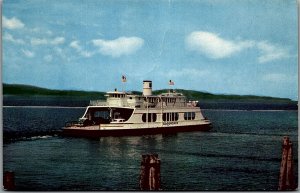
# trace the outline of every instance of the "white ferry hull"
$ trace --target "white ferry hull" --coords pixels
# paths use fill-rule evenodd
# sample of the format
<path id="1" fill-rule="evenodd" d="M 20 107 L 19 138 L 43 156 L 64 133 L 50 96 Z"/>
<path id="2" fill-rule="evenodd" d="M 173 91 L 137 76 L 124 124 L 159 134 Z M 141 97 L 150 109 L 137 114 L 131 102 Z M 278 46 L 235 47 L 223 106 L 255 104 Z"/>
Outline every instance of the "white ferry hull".
<path id="1" fill-rule="evenodd" d="M 98 126 L 91 128 L 68 127 L 63 129 L 63 134 L 68 136 L 79 137 L 83 137 L 96 138 L 110 136 L 134 136 L 147 135 L 164 134 L 168 134 L 182 132 L 203 131 L 209 131 L 212 127 L 211 122 L 195 125 L 172 126 L 164 127 L 147 128 L 131 129 L 109 129 L 103 130 L 97 129 Z"/>

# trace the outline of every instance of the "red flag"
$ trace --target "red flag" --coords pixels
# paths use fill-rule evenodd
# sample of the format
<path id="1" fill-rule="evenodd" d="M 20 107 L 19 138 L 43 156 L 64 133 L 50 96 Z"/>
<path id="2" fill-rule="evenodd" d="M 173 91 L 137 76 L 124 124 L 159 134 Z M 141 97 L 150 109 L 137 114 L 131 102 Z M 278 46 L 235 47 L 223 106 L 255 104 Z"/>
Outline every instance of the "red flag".
<path id="1" fill-rule="evenodd" d="M 124 75 L 122 75 L 122 82 L 126 82 L 126 76 Z"/>
<path id="2" fill-rule="evenodd" d="M 174 85 L 174 82 L 171 80 L 169 80 L 169 85 Z"/>

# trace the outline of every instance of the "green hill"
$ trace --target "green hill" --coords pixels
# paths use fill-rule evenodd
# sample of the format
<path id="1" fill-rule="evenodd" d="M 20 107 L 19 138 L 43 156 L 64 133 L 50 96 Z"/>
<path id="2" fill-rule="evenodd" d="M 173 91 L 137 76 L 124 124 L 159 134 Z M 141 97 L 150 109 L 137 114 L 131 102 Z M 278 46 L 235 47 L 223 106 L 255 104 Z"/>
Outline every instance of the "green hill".
<path id="1" fill-rule="evenodd" d="M 34 86 L 18 84 L 5 84 L 4 82 L 3 87 L 3 95 L 8 95 L 29 96 L 51 96 L 72 97 L 78 97 L 91 98 L 95 98 L 104 99 L 104 92 L 88 91 L 65 90 L 60 90 L 48 89 Z"/>
<path id="2" fill-rule="evenodd" d="M 79 97 L 95 99 L 96 98 L 101 99 L 105 99 L 104 94 L 106 92 L 86 91 L 64 90 L 60 90 L 48 89 L 34 86 L 18 84 L 7 84 L 3 83 L 3 95 L 31 96 L 50 96 L 73 97 Z M 242 101 L 258 101 L 287 102 L 292 102 L 292 100 L 287 98 L 280 98 L 264 96 L 244 95 L 234 95 L 214 94 L 192 90 L 176 89 L 176 92 L 182 93 L 190 100 L 232 100 L 237 101 L 235 100 Z M 162 89 L 164 90 L 159 90 L 153 91 L 153 94 L 157 94 L 169 92 L 170 91 L 166 89 Z M 132 91 L 133 94 L 141 94 L 141 92 L 137 91 Z"/>
<path id="3" fill-rule="evenodd" d="M 275 101 L 282 102 L 288 102 L 292 101 L 291 99 L 287 98 L 281 98 L 265 96 L 245 95 L 232 95 L 218 94 L 214 94 L 206 92 L 196 91 L 192 90 L 176 89 L 176 93 L 177 92 L 184 94 L 188 99 L 195 100 L 225 100 L 252 101 L 272 101 L 277 102 Z M 163 90 L 160 90 L 152 92 L 155 94 L 166 92 L 168 92 L 167 88 Z"/>

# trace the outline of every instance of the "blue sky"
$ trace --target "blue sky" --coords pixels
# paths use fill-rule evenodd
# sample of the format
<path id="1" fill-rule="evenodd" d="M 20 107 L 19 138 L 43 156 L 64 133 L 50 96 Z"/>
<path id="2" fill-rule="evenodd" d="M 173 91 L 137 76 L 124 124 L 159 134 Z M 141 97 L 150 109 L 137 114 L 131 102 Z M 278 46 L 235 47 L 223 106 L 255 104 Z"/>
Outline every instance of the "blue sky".
<path id="1" fill-rule="evenodd" d="M 142 90 L 142 80 L 148 79 L 152 80 L 154 89 L 168 88 L 168 83 L 170 79 L 175 82 L 174 88 L 191 89 L 214 93 L 269 96 L 290 98 L 296 100 L 298 96 L 297 0 L 146 0 L 20 0 L 4 0 L 3 4 L 2 23 L 3 54 L 2 81 L 8 83 L 29 84 L 54 89 L 67 89 L 105 91 L 122 88 L 121 75 L 127 75 L 126 90 Z"/>

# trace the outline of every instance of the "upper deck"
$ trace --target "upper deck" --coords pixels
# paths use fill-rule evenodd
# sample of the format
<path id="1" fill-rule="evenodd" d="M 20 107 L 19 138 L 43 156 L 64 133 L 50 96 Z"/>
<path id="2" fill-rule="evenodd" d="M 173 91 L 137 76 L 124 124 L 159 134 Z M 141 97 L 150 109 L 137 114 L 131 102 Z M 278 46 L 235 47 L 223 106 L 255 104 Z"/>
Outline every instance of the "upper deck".
<path id="1" fill-rule="evenodd" d="M 139 95 L 122 91 L 116 91 L 118 90 L 107 92 L 105 96 L 107 97 L 106 102 L 98 100 L 90 101 L 90 106 L 98 106 L 119 107 L 142 108 L 171 108 L 190 107 L 194 107 L 197 105 L 198 101 L 187 102 L 186 97 L 181 93 L 177 93 L 176 91 L 170 90 L 169 92 L 158 95 L 152 95 L 152 81 L 148 80 L 143 80 L 143 91 L 142 95 Z"/>
<path id="2" fill-rule="evenodd" d="M 192 101 L 187 102 L 186 97 L 181 93 L 171 92 L 167 93 L 163 93 L 159 95 L 150 95 L 146 96 L 142 95 L 137 95 L 125 92 L 114 91 L 112 92 L 107 92 L 106 96 L 107 98 L 105 103 L 105 101 L 97 100 L 90 101 L 90 106 L 107 106 L 120 107 L 143 108 L 172 108 L 187 107 L 191 107 L 196 106 L 196 105 L 198 101 Z"/>

